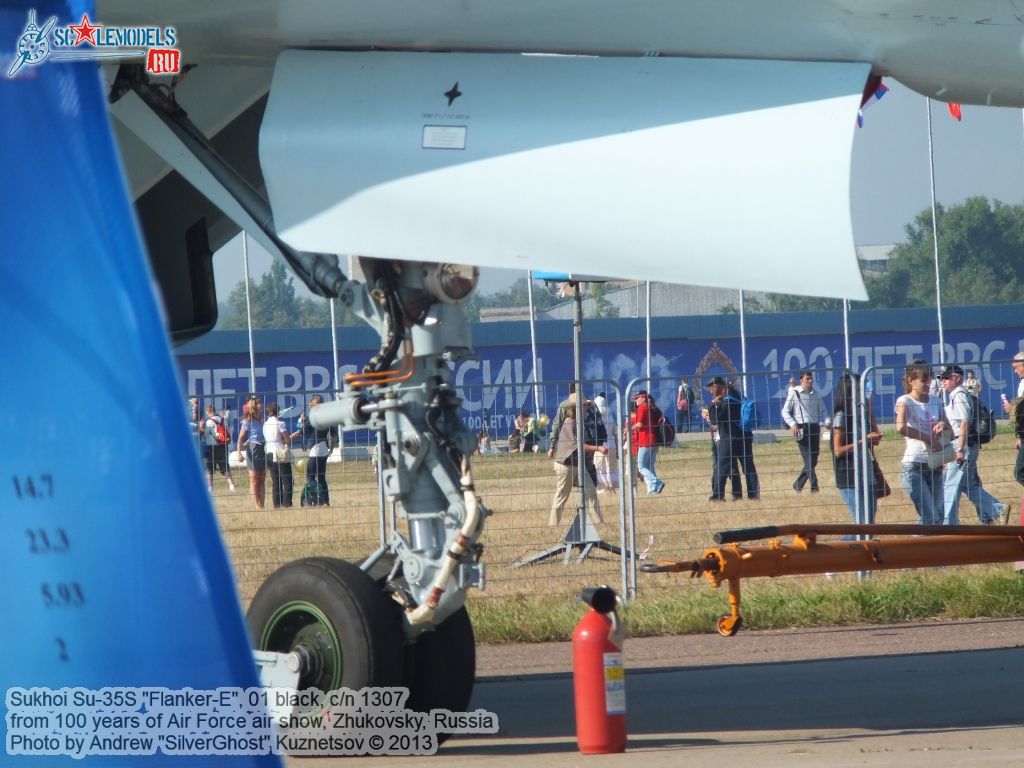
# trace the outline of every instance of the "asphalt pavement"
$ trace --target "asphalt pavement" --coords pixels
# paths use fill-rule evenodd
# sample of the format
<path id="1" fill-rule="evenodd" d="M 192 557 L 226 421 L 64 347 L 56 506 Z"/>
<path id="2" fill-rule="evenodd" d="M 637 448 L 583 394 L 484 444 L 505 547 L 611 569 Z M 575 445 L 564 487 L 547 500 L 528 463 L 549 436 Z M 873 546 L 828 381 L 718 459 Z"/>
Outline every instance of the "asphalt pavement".
<path id="1" fill-rule="evenodd" d="M 584 757 L 576 750 L 569 643 L 480 648 L 477 684 L 471 706 L 496 713 L 501 727 L 496 735 L 454 737 L 434 756 L 359 758 L 359 766 L 461 764 L 501 767 L 602 765 L 607 766 L 731 765 L 770 768 L 785 766 L 899 766 L 903 768 L 1024 765 L 1024 698 L 1016 690 L 1024 675 L 1024 621 L 998 620 L 832 629 L 742 632 L 732 639 L 709 635 L 626 640 L 628 743 L 626 754 Z M 317 768 L 336 768 L 344 758 L 317 758 Z M 313 768 L 310 760 L 289 759 L 289 768 Z"/>

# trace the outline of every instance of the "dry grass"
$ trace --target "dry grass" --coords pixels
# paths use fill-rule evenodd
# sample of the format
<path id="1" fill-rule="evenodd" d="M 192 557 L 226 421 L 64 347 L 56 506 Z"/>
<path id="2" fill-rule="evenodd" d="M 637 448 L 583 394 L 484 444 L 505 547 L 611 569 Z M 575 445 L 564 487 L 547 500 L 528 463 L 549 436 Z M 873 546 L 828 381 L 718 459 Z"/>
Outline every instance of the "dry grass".
<path id="1" fill-rule="evenodd" d="M 820 494 L 795 494 L 791 486 L 801 463 L 794 441 L 781 437 L 778 443 L 754 445 L 761 486 L 761 501 L 709 503 L 711 467 L 710 447 L 706 435 L 688 435 L 680 447 L 661 450 L 657 470 L 668 486 L 663 494 L 655 497 L 640 491 L 636 499 L 637 548 L 643 549 L 652 535 L 651 559 L 692 559 L 712 543 L 712 534 L 718 530 L 772 524 L 850 521 L 836 489 L 827 444 L 819 462 Z M 245 605 L 268 574 L 291 559 L 323 554 L 357 561 L 378 547 L 380 541 L 375 477 L 368 461 L 329 464 L 328 475 L 332 506 L 325 508 L 298 507 L 304 472 L 296 468 L 294 508 L 253 510 L 247 491 L 248 479 L 243 470 L 235 470 L 240 492 L 229 495 L 221 478 L 215 479 L 215 504 Z M 512 568 L 514 562 L 554 545 L 563 533 L 546 527 L 554 481 L 551 462 L 542 455 L 501 454 L 474 458 L 474 473 L 479 495 L 494 514 L 488 519 L 483 539 L 488 582 L 487 591 L 473 598 L 511 600 L 541 596 L 575 596 L 583 585 L 597 583 L 620 584 L 620 560 L 602 551 L 580 562 L 559 557 L 525 568 Z M 894 494 L 879 503 L 878 523 L 916 522 L 916 514 L 899 481 L 899 461 L 903 448 L 903 439 L 888 435 L 877 453 Z M 1005 434 L 983 450 L 980 468 L 987 489 L 1016 509 L 1021 490 L 1012 479 L 1013 441 Z M 673 575 L 639 575 L 640 596 L 646 590 L 706 590 L 703 582 Z M 597 527 L 605 541 L 619 545 L 618 493 L 600 496 L 606 522 Z M 965 500 L 961 509 L 961 522 L 975 522 L 973 507 Z M 571 516 L 572 498 L 563 521 Z"/>

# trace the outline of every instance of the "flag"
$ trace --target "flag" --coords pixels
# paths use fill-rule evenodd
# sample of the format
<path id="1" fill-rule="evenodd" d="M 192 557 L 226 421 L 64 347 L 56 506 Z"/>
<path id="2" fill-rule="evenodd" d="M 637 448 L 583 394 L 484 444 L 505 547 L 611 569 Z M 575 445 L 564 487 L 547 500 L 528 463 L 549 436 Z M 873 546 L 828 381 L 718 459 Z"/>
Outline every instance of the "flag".
<path id="1" fill-rule="evenodd" d="M 962 114 L 961 105 L 958 103 L 949 102 L 951 103 L 947 103 L 947 107 L 951 116 L 959 122 L 962 121 Z"/>
<path id="2" fill-rule="evenodd" d="M 864 122 L 863 115 L 863 110 L 872 104 L 880 100 L 890 89 L 882 82 L 881 76 L 872 76 L 868 81 L 864 91 L 861 106 L 857 114 L 857 123 L 858 127 L 863 127 Z"/>

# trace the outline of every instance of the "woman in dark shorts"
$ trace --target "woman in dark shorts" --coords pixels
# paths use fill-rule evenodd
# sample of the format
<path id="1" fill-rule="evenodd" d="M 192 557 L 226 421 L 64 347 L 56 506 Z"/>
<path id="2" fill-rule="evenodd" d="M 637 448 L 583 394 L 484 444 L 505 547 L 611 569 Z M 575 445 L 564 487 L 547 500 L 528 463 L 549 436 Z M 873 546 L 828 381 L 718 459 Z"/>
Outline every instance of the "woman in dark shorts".
<path id="1" fill-rule="evenodd" d="M 254 395 L 243 408 L 243 418 L 240 423 L 237 447 L 240 453 L 244 450 L 246 464 L 250 477 L 250 491 L 255 507 L 261 510 L 264 506 L 266 474 L 267 469 L 265 449 L 265 440 L 262 429 L 262 405 Z"/>

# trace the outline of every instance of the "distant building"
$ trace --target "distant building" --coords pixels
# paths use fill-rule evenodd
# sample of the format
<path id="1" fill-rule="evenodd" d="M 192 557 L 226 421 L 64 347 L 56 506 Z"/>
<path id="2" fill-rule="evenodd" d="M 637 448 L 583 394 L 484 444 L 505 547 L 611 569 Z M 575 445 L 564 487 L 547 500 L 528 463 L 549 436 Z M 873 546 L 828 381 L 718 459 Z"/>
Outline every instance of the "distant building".
<path id="1" fill-rule="evenodd" d="M 680 316 L 706 316 L 738 312 L 740 300 L 738 290 L 663 283 L 651 281 L 651 315 L 657 317 Z M 605 284 L 604 300 L 616 310 L 619 319 L 646 316 L 646 284 L 642 281 L 610 281 Z M 862 272 L 868 278 L 887 272 L 889 258 L 895 244 L 857 246 L 856 251 Z M 481 309 L 480 322 L 499 322 L 530 319 L 527 307 Z M 537 314 L 538 320 L 571 320 L 575 315 L 574 301 L 568 300 Z M 743 295 L 746 302 L 758 302 L 763 306 L 770 305 L 766 293 L 746 290 Z M 596 313 L 593 299 L 585 295 L 583 299 L 583 309 L 585 317 L 593 317 Z"/>
<path id="2" fill-rule="evenodd" d="M 526 305 L 521 307 L 499 307 L 481 308 L 479 314 L 480 322 L 485 323 L 517 321 L 530 321 L 529 309 Z"/>
<path id="3" fill-rule="evenodd" d="M 864 276 L 868 277 L 886 272 L 888 268 L 888 261 L 895 244 L 888 245 L 868 245 L 856 247 L 857 256 Z"/>
<path id="4" fill-rule="evenodd" d="M 739 292 L 735 290 L 652 282 L 651 287 L 651 316 L 688 316 L 713 315 L 739 310 Z M 618 311 L 617 316 L 621 318 L 646 316 L 646 283 L 631 281 L 607 283 L 603 299 Z M 573 319 L 575 310 L 573 302 L 567 301 L 539 314 L 539 319 Z M 584 315 L 591 317 L 595 315 L 594 300 L 586 296 L 583 300 Z M 745 298 L 764 300 L 765 294 L 757 292 L 744 292 Z"/>

